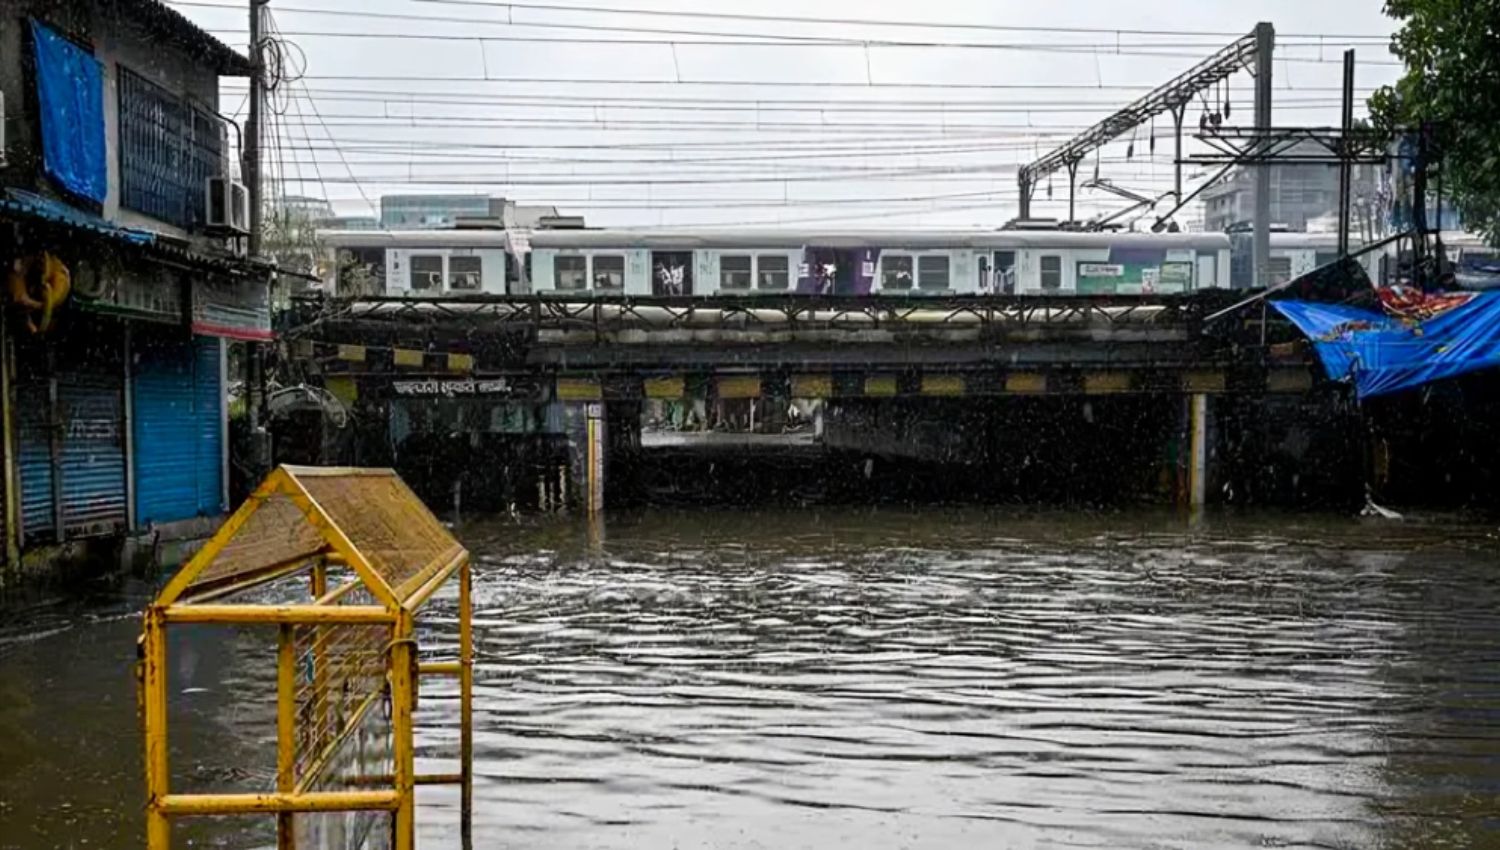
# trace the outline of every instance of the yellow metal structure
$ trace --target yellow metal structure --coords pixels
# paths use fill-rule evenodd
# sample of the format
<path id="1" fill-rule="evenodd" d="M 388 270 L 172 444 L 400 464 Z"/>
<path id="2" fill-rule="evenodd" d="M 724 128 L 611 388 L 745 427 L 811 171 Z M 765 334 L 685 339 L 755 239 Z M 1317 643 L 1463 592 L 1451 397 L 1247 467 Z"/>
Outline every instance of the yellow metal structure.
<path id="1" fill-rule="evenodd" d="M 471 832 L 473 644 L 469 554 L 392 470 L 282 466 L 272 473 L 166 587 L 145 613 L 140 682 L 145 729 L 148 850 L 167 850 L 173 818 L 260 814 L 277 818 L 278 850 L 327 844 L 314 818 L 336 815 L 338 830 L 348 830 L 350 812 L 371 818 L 368 829 L 389 829 L 389 840 L 376 845 L 412 850 L 415 840 L 415 787 L 419 784 L 459 784 L 461 791 L 461 836 L 468 847 Z M 167 628 L 186 623 L 275 627 L 277 747 L 275 787 L 251 793 L 172 793 L 169 784 Z M 419 679 L 426 676 L 457 676 L 460 695 L 459 773 L 416 775 L 413 727 Z M 458 659 L 418 661 L 415 624 L 427 600 L 455 575 L 458 579 Z"/>

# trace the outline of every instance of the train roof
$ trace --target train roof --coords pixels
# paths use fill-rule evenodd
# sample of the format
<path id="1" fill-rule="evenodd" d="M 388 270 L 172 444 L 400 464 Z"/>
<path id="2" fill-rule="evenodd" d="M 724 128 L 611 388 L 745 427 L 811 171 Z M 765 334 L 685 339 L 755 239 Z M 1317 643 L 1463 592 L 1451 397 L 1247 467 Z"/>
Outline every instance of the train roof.
<path id="1" fill-rule="evenodd" d="M 320 229 L 316 231 L 316 238 L 333 248 L 388 248 L 417 247 L 443 247 L 504 248 L 509 242 L 507 231 L 498 229 L 443 229 L 397 230 L 371 229 L 331 230 Z"/>
<path id="2" fill-rule="evenodd" d="M 1227 250 L 1230 239 L 1222 233 L 1089 233 L 1065 231 L 890 230 L 812 231 L 777 229 L 718 229 L 646 230 L 624 229 L 510 231 L 506 230 L 320 230 L 317 236 L 333 248 L 401 248 L 405 247 L 502 248 L 513 245 L 557 249 L 643 248 L 665 250 L 820 247 L 846 249 L 869 247 L 923 249 L 981 248 L 1084 248 L 1104 245 L 1209 250 Z"/>
<path id="3" fill-rule="evenodd" d="M 533 248 L 651 248 L 655 249 L 772 248 L 822 247 L 840 249 L 871 247 L 927 249 L 968 248 L 1086 247 L 1108 245 L 1196 248 L 1214 250 L 1229 248 L 1229 239 L 1223 234 L 1084 233 L 1063 231 L 977 231 L 895 230 L 816 231 L 760 229 L 715 230 L 618 230 L 535 231 L 528 237 Z"/>

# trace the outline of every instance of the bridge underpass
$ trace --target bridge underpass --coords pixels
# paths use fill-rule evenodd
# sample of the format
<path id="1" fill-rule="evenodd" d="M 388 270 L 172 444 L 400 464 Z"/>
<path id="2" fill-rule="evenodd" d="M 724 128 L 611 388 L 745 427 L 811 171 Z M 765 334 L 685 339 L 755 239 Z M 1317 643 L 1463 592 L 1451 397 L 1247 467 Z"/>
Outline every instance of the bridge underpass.
<path id="1" fill-rule="evenodd" d="M 358 462 L 388 462 L 420 481 L 431 478 L 423 497 L 480 507 L 627 504 L 640 496 L 642 479 L 704 474 L 691 460 L 708 456 L 719 471 L 791 458 L 811 475 L 806 437 L 733 446 L 722 437 L 696 438 L 682 424 L 734 432 L 782 434 L 801 409 L 823 475 L 852 479 L 856 494 L 882 475 L 958 485 L 978 496 L 1089 502 L 1126 498 L 1200 505 L 1217 500 L 1302 501 L 1330 488 L 1342 499 L 1358 489 L 1342 479 L 1361 470 L 1338 388 L 1321 381 L 1298 337 L 1256 312 L 1210 325 L 1204 320 L 1243 293 L 1207 291 L 1181 296 L 894 298 L 597 299 L 586 302 L 527 297 L 432 300 L 397 298 L 301 302 L 286 335 L 285 380 L 320 385 L 353 406 L 365 428 Z M 676 411 L 674 446 L 641 433 L 663 423 L 663 410 Z M 507 483 L 478 482 L 498 464 Z M 449 479 L 471 480 L 468 496 L 458 495 Z"/>

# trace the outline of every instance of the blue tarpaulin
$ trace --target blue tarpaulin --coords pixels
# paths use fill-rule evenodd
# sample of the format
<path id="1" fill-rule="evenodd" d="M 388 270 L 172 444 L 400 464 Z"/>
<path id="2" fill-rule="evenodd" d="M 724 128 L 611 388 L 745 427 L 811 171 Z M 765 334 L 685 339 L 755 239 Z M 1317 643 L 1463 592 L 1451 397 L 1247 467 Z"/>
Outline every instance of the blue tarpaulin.
<path id="1" fill-rule="evenodd" d="M 31 21 L 35 60 L 35 71 L 41 127 L 44 166 L 48 174 L 66 191 L 97 203 L 104 203 L 107 191 L 107 170 L 101 65 L 93 56 L 45 25 Z"/>
<path id="2" fill-rule="evenodd" d="M 1381 312 L 1341 305 L 1292 300 L 1271 302 L 1274 307 L 1311 339 L 1330 379 L 1352 380 L 1361 399 L 1419 386 L 1481 369 L 1500 366 L 1500 292 L 1484 292 L 1463 303 L 1424 321 L 1401 320 Z"/>

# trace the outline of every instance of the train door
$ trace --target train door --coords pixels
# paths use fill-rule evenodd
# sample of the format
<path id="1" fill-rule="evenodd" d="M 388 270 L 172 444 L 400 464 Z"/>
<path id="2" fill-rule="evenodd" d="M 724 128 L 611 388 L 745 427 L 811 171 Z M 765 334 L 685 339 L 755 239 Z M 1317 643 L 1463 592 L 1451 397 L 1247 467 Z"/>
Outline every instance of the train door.
<path id="1" fill-rule="evenodd" d="M 993 291 L 998 294 L 1014 294 L 1016 290 L 1017 264 L 1017 253 L 1013 251 L 995 251 L 993 255 Z"/>
<path id="2" fill-rule="evenodd" d="M 804 261 L 799 271 L 797 292 L 805 294 L 832 295 L 857 295 L 868 294 L 875 271 L 877 251 L 862 249 L 854 250 L 808 247 L 803 252 Z"/>
<path id="3" fill-rule="evenodd" d="M 651 294 L 655 296 L 685 296 L 692 295 L 694 291 L 693 256 L 691 251 L 653 251 L 650 258 L 651 268 Z"/>

